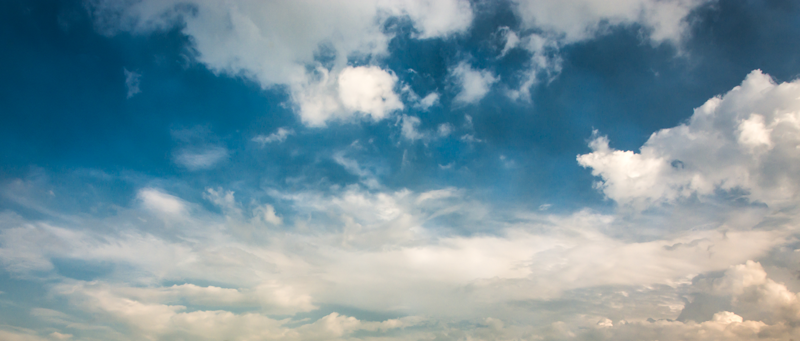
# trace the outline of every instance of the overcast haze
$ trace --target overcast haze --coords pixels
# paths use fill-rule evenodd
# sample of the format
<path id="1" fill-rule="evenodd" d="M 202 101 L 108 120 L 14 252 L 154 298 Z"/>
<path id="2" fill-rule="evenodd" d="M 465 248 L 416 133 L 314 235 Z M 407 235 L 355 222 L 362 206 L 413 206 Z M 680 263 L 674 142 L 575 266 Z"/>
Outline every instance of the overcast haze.
<path id="1" fill-rule="evenodd" d="M 790 0 L 347 0 L 325 1 L 193 0 L 7 0 L 0 7 L 0 340 L 676 340 L 800 340 L 800 50 L 800 3 Z"/>

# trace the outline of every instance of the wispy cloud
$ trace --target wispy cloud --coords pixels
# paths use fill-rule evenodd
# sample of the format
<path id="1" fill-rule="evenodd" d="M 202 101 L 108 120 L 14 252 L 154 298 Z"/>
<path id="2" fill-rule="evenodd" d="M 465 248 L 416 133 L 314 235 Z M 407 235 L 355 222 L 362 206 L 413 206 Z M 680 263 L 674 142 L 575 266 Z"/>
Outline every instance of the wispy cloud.
<path id="1" fill-rule="evenodd" d="M 141 74 L 131 71 L 126 70 L 128 69 L 123 69 L 125 77 L 125 83 L 127 91 L 127 98 L 130 99 L 135 95 L 141 92 L 140 87 L 140 80 L 142 76 Z"/>
<path id="2" fill-rule="evenodd" d="M 192 171 L 197 170 L 210 169 L 228 158 L 229 154 L 227 149 L 219 146 L 215 146 L 211 147 L 200 148 L 196 147 L 183 149 L 178 152 L 174 159 L 176 163 Z"/>
<path id="3" fill-rule="evenodd" d="M 277 129 L 277 131 L 271 134 L 266 136 L 262 135 L 257 136 L 253 138 L 253 141 L 263 144 L 276 143 L 274 142 L 280 143 L 284 142 L 289 136 L 295 134 L 294 130 L 281 127 Z"/>

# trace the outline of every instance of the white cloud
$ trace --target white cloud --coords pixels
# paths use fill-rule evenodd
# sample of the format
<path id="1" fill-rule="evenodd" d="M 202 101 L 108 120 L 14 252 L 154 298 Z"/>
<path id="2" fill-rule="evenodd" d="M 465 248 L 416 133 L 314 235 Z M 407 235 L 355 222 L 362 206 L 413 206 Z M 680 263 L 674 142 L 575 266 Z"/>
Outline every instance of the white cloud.
<path id="1" fill-rule="evenodd" d="M 297 325 L 288 319 L 277 320 L 256 312 L 237 313 L 221 310 L 190 310 L 185 306 L 166 303 L 171 297 L 206 297 L 215 300 L 221 298 L 225 301 L 242 299 L 236 290 L 211 287 L 205 288 L 189 285 L 185 285 L 162 288 L 114 288 L 106 284 L 87 282 L 79 282 L 74 284 L 57 286 L 54 292 L 67 298 L 77 307 L 94 313 L 95 319 L 109 323 L 121 323 L 127 327 L 126 336 L 130 338 L 155 339 L 175 338 L 199 340 L 243 339 L 252 340 L 318 340 L 344 337 L 358 330 L 375 331 L 385 331 L 417 325 L 424 320 L 417 317 L 407 317 L 376 322 L 363 321 L 336 313 L 329 314 L 311 323 Z"/>
<path id="2" fill-rule="evenodd" d="M 600 333 L 596 331 L 597 327 L 583 329 L 596 329 L 588 332 L 583 330 L 584 335 L 595 335 L 595 339 L 605 340 L 628 339 L 691 340 L 732 340 L 736 341 L 769 339 L 774 340 L 784 340 L 796 337 L 800 331 L 796 326 L 800 316 L 800 305 L 797 294 L 788 290 L 786 286 L 769 278 L 759 262 L 747 261 L 746 263 L 732 266 L 719 278 L 712 279 L 702 278 L 687 287 L 690 291 L 704 291 L 711 294 L 723 297 L 732 304 L 729 308 L 734 311 L 718 310 L 706 321 L 641 320 L 635 321 L 621 320 L 611 326 L 603 326 L 605 330 Z M 579 328 L 573 328 L 580 334 Z"/>
<path id="3" fill-rule="evenodd" d="M 375 121 L 385 118 L 391 111 L 403 109 L 403 105 L 398 96 L 394 91 L 394 86 L 397 81 L 397 77 L 375 66 L 367 67 L 347 67 L 340 74 L 338 78 L 339 96 L 345 109 L 364 113 L 369 115 Z"/>
<path id="4" fill-rule="evenodd" d="M 550 80 L 560 73 L 562 62 L 558 52 L 562 46 L 589 40 L 607 33 L 613 26 L 642 27 L 642 38 L 654 45 L 669 43 L 680 49 L 687 34 L 689 25 L 687 18 L 693 10 L 714 0 L 623 0 L 610 2 L 602 0 L 515 0 L 514 10 L 522 25 L 521 32 L 536 31 L 523 36 L 504 27 L 499 33 L 505 38 L 505 44 L 500 54 L 501 58 L 512 48 L 521 47 L 531 54 L 530 67 L 523 74 L 522 81 L 517 88 L 507 89 L 507 95 L 513 99 L 530 100 L 530 87 L 538 83 L 542 75 Z"/>
<path id="5" fill-rule="evenodd" d="M 420 1 L 410 0 L 403 0 L 401 1 L 395 1 L 393 5 L 395 13 L 400 10 L 406 14 L 412 19 L 420 33 L 418 38 L 425 39 L 446 36 L 468 29 L 472 22 L 473 16 L 469 1 L 463 0 L 441 0 L 437 1 L 425 0 Z"/>
<path id="6" fill-rule="evenodd" d="M 334 154 L 333 159 L 336 163 L 343 167 L 348 172 L 359 177 L 362 184 L 373 189 L 377 189 L 381 187 L 375 173 L 366 167 L 364 167 L 356 160 L 345 156 L 346 152 L 342 151 Z"/>
<path id="7" fill-rule="evenodd" d="M 484 70 L 475 70 L 467 62 L 462 62 L 449 72 L 450 73 L 460 90 L 454 100 L 459 103 L 469 104 L 479 102 L 490 90 L 492 85 L 499 80 L 490 71 Z"/>
<path id="8" fill-rule="evenodd" d="M 283 219 L 277 215 L 273 206 L 268 204 L 266 204 L 261 207 L 255 211 L 257 217 L 268 223 L 275 225 L 280 225 L 283 223 Z"/>
<path id="9" fill-rule="evenodd" d="M 418 127 L 422 121 L 418 117 L 412 116 L 403 115 L 401 132 L 403 137 L 407 139 L 412 141 L 421 139 L 426 136 L 418 131 Z"/>
<path id="10" fill-rule="evenodd" d="M 685 19 L 692 10 L 702 4 L 710 2 L 707 0 L 630 0 L 616 1 L 612 3 L 600 0 L 572 0 L 568 1 L 546 0 L 516 0 L 515 10 L 526 28 L 539 28 L 569 43 L 589 39 L 604 32 L 604 25 L 624 25 L 641 24 L 649 33 L 648 38 L 657 43 L 664 41 L 680 42 L 688 26 Z"/>
<path id="11" fill-rule="evenodd" d="M 260 135 L 253 138 L 253 141 L 263 144 L 267 144 L 275 142 L 280 143 L 284 142 L 289 136 L 295 134 L 294 130 L 281 127 L 276 130 L 276 132 L 271 134 L 267 136 Z"/>
<path id="12" fill-rule="evenodd" d="M 186 205 L 181 199 L 153 188 L 144 188 L 137 193 L 137 197 L 141 200 L 143 207 L 149 210 L 162 213 L 178 215 L 186 212 Z"/>
<path id="13" fill-rule="evenodd" d="M 71 334 L 64 334 L 57 332 L 53 332 L 49 334 L 50 337 L 59 340 L 66 340 L 72 338 L 73 335 Z"/>
<path id="14" fill-rule="evenodd" d="M 123 69 L 125 77 L 125 83 L 127 91 L 127 98 L 130 99 L 135 95 L 141 92 L 140 88 L 140 84 L 141 74 L 131 71 L 126 70 L 128 69 Z"/>
<path id="15" fill-rule="evenodd" d="M 434 92 L 427 95 L 419 101 L 419 106 L 422 110 L 426 111 L 436 104 L 439 100 L 440 95 Z"/>
<path id="16" fill-rule="evenodd" d="M 437 133 L 439 137 L 445 137 L 450 135 L 454 130 L 453 126 L 451 124 L 447 123 L 443 123 L 439 125 L 437 129 Z"/>
<path id="17" fill-rule="evenodd" d="M 577 157 L 581 165 L 592 168 L 592 173 L 602 179 L 598 185 L 605 195 L 621 204 L 643 207 L 659 202 L 671 202 L 694 195 L 711 196 L 718 190 L 729 191 L 737 189 L 745 191 L 744 195 L 752 201 L 759 201 L 776 208 L 786 205 L 795 205 L 800 185 L 796 175 L 800 170 L 800 157 L 797 152 L 800 140 L 800 81 L 776 84 L 766 75 L 757 70 L 750 73 L 742 83 L 724 95 L 713 98 L 697 109 L 687 123 L 654 133 L 638 152 L 615 150 L 609 147 L 607 137 L 597 137 L 589 144 L 594 152 Z"/>
<path id="18" fill-rule="evenodd" d="M 501 56 L 508 52 L 512 47 L 519 47 L 524 49 L 531 54 L 530 65 L 528 70 L 523 71 L 520 84 L 517 88 L 506 89 L 506 95 L 513 100 L 530 101 L 530 88 L 543 80 L 539 78 L 545 77 L 544 81 L 551 81 L 560 73 L 562 60 L 559 53 L 560 45 L 562 44 L 559 40 L 533 33 L 519 39 L 513 31 L 509 31 L 505 34 L 507 40 L 503 50 Z"/>
<path id="19" fill-rule="evenodd" d="M 332 72 L 322 68 L 317 69 L 319 77 L 300 86 L 294 93 L 295 101 L 299 106 L 299 113 L 303 122 L 310 126 L 325 126 L 327 121 L 338 120 L 347 121 L 361 114 L 375 121 L 381 120 L 387 117 L 394 111 L 403 109 L 404 105 L 394 90 L 397 80 L 396 76 L 376 66 L 366 66 L 352 67 L 348 66 L 339 72 Z"/>
<path id="20" fill-rule="evenodd" d="M 506 26 L 499 28 L 498 33 L 505 39 L 504 46 L 500 54 L 500 58 L 504 57 L 509 51 L 517 47 L 520 43 L 520 39 L 516 33 L 510 30 L 510 28 Z"/>
<path id="21" fill-rule="evenodd" d="M 61 279 L 54 284 L 53 293 L 70 301 L 70 309 L 91 314 L 94 324 L 113 327 L 125 324 L 137 338 L 218 339 L 223 336 L 258 340 L 274 334 L 289 339 L 309 339 L 335 336 L 348 339 L 357 329 L 385 333 L 400 332 L 403 326 L 418 325 L 421 335 L 404 335 L 398 339 L 431 339 L 439 330 L 489 339 L 520 338 L 524 335 L 575 335 L 602 327 L 612 337 L 639 327 L 646 336 L 663 326 L 680 335 L 699 330 L 725 330 L 726 326 L 751 326 L 753 318 L 735 309 L 729 310 L 744 320 L 723 313 L 717 320 L 700 323 L 644 322 L 640 314 L 629 318 L 631 324 L 619 323 L 620 317 L 593 316 L 586 326 L 570 319 L 558 324 L 559 316 L 537 316 L 527 308 L 513 309 L 514 304 L 558 299 L 572 291 L 625 286 L 646 292 L 634 298 L 641 307 L 644 297 L 678 295 L 693 275 L 721 269 L 761 257 L 776 246 L 784 244 L 794 222 L 789 221 L 771 229 L 749 229 L 775 217 L 763 216 L 743 229 L 735 229 L 730 221 L 717 222 L 723 227 L 709 230 L 691 228 L 647 241 L 620 240 L 601 233 L 616 228 L 623 218 L 584 211 L 565 216 L 520 211 L 511 219 L 500 218 L 497 210 L 469 199 L 469 192 L 452 188 L 424 192 L 367 190 L 355 186 L 323 192 L 303 191 L 268 193 L 295 214 L 283 229 L 266 229 L 255 223 L 279 219 L 270 205 L 256 204 L 244 207 L 236 202 L 233 191 L 206 189 L 204 197 L 222 209 L 222 213 L 207 212 L 195 205 L 150 187 L 139 191 L 142 205 L 120 210 L 117 216 L 100 221 L 80 221 L 77 226 L 129 226 L 128 233 L 118 233 L 106 228 L 78 229 L 31 223 L 4 229 L 0 237 L 0 260 L 7 271 L 52 274 L 51 258 L 64 258 L 118 265 L 113 275 L 90 282 Z M 752 263 L 740 270 L 730 270 L 726 278 L 742 282 L 741 288 L 712 281 L 715 291 L 737 294 L 740 302 L 767 302 L 778 308 L 785 291 L 775 290 Z M 315 322 L 273 318 L 330 306 L 342 306 L 401 315 L 422 313 L 438 322 L 421 326 L 415 318 L 369 322 L 331 313 Z M 157 235 L 137 231 L 151 228 L 150 217 L 183 212 L 181 228 L 155 230 Z M 448 326 L 447 321 L 479 321 L 476 327 Z M 673 293 L 647 293 L 654 285 L 672 289 Z M 535 326 L 520 326 L 514 321 L 543 320 Z M 767 289 L 774 291 L 747 301 L 748 292 L 760 293 Z M 468 233 L 475 226 L 492 233 Z M 612 325 L 597 322 L 613 317 Z M 352 171 L 364 171 L 356 163 Z"/>
<path id="22" fill-rule="evenodd" d="M 469 2 L 464 0 L 429 1 L 425 0 L 383 1 L 356 1 L 342 0 L 318 2 L 299 1 L 273 2 L 242 0 L 223 2 L 204 0 L 149 0 L 130 2 L 96 0 L 90 2 L 96 26 L 102 32 L 112 34 L 120 30 L 143 34 L 178 26 L 182 26 L 182 32 L 191 38 L 198 60 L 215 73 L 246 77 L 256 80 L 265 88 L 287 85 L 304 123 L 322 127 L 327 120 L 351 118 L 353 111 L 360 111 L 378 121 L 402 105 L 386 85 L 395 82 L 394 77 L 375 67 L 353 68 L 346 66 L 349 57 L 375 57 L 385 54 L 390 37 L 381 30 L 390 16 L 407 16 L 420 33 L 418 38 L 434 38 L 452 35 L 468 28 L 473 18 Z M 324 66 L 314 58 L 322 50 L 333 57 L 332 63 Z M 370 82 L 380 88 L 370 89 L 359 85 L 358 80 Z"/>
<path id="23" fill-rule="evenodd" d="M 412 141 L 420 140 L 426 143 L 439 138 L 444 138 L 452 134 L 455 129 L 451 123 L 443 123 L 437 126 L 435 131 L 427 130 L 429 131 L 421 131 L 419 127 L 422 121 L 416 116 L 403 115 L 401 119 L 401 134 L 403 138 Z"/>
<path id="24" fill-rule="evenodd" d="M 178 152 L 174 159 L 176 163 L 192 171 L 212 168 L 219 163 L 227 159 L 229 154 L 227 148 L 216 146 L 211 147 L 197 148 L 184 148 Z"/>

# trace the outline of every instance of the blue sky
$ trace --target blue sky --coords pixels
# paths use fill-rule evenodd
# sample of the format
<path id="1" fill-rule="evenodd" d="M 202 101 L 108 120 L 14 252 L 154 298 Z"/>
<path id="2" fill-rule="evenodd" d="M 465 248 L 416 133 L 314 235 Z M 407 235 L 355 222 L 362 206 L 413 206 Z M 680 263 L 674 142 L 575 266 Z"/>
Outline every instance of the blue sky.
<path id="1" fill-rule="evenodd" d="M 452 340 L 786 340 L 800 337 L 798 212 L 800 180 L 800 6 L 789 0 L 702 0 L 316 1 L 288 2 L 185 0 L 10 1 L 0 4 L 0 232 L 0 340 Z"/>

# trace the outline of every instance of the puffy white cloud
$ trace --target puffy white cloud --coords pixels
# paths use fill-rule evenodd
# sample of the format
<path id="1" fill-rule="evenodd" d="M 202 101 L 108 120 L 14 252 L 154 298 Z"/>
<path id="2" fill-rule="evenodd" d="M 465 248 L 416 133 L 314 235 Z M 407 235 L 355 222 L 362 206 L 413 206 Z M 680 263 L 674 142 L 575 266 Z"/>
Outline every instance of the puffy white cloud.
<path id="1" fill-rule="evenodd" d="M 398 96 L 393 89 L 397 80 L 396 76 L 374 66 L 367 67 L 347 67 L 340 74 L 338 78 L 339 96 L 345 109 L 364 113 L 370 115 L 373 120 L 380 120 L 386 117 L 386 115 L 392 111 L 402 109 L 403 105 Z"/>
<path id="2" fill-rule="evenodd" d="M 602 179 L 597 186 L 610 198 L 624 205 L 646 206 L 663 202 L 671 202 L 694 195 L 705 196 L 713 195 L 717 191 L 742 190 L 751 201 L 763 202 L 774 208 L 796 204 L 800 183 L 796 176 L 800 171 L 800 157 L 797 152 L 800 145 L 800 81 L 775 84 L 770 77 L 757 70 L 750 73 L 742 83 L 724 95 L 713 98 L 697 109 L 687 123 L 653 133 L 639 152 L 615 150 L 609 147 L 607 137 L 597 137 L 589 144 L 594 152 L 578 156 L 578 161 L 582 166 L 592 168 L 592 173 Z"/>
<path id="3" fill-rule="evenodd" d="M 797 294 L 789 290 L 785 284 L 776 282 L 769 277 L 760 263 L 752 261 L 730 267 L 721 278 L 708 279 L 701 281 L 701 289 L 708 294 L 726 296 L 731 296 L 732 308 L 740 314 L 755 319 L 763 320 L 772 324 L 781 322 L 794 324 L 800 321 L 800 301 Z"/>
<path id="4" fill-rule="evenodd" d="M 729 307 L 734 311 L 718 310 L 707 321 L 642 320 L 619 320 L 616 324 L 607 319 L 601 320 L 609 323 L 599 323 L 595 326 L 571 326 L 579 337 L 601 340 L 635 339 L 684 340 L 784 340 L 797 337 L 800 333 L 796 325 L 800 315 L 800 304 L 796 293 L 790 292 L 784 284 L 778 283 L 769 278 L 763 268 L 758 262 L 748 261 L 743 264 L 732 266 L 719 278 L 703 278 L 690 285 L 686 289 L 722 296 L 733 304 Z"/>
<path id="5" fill-rule="evenodd" d="M 421 39 L 448 36 L 464 30 L 472 23 L 472 12 L 469 2 L 464 0 L 429 1 L 425 0 L 388 1 L 382 0 L 360 0 L 267 2 L 250 0 L 220 2 L 209 0 L 148 0 L 132 2 L 105 0 L 89 1 L 99 31 L 111 34 L 121 30 L 139 33 L 147 33 L 180 25 L 183 33 L 190 37 L 198 60 L 216 73 L 252 78 L 264 87 L 287 86 L 303 120 L 307 125 L 320 126 L 333 119 L 347 119 L 359 111 L 376 120 L 382 119 L 393 110 L 403 108 L 392 88 L 397 78 L 376 67 L 347 67 L 348 57 L 373 57 L 385 54 L 390 36 L 382 31 L 383 25 L 390 16 L 402 16 L 410 18 Z"/>
<path id="6" fill-rule="evenodd" d="M 452 76 L 460 91 L 454 100 L 459 103 L 469 104 L 479 102 L 490 90 L 492 85 L 499 80 L 490 71 L 484 70 L 475 70 L 467 62 L 462 62 L 450 71 L 451 78 Z"/>
<path id="7" fill-rule="evenodd" d="M 336 78 L 337 72 L 318 67 L 316 71 L 319 75 L 318 79 L 313 79 L 296 88 L 293 95 L 298 105 L 301 118 L 304 123 L 310 126 L 325 126 L 327 121 L 336 120 L 346 120 L 362 115 L 376 121 L 386 118 L 394 111 L 403 109 L 404 105 L 394 90 L 397 80 L 396 76 L 376 66 L 366 66 L 352 67 L 348 66 L 339 72 Z"/>

